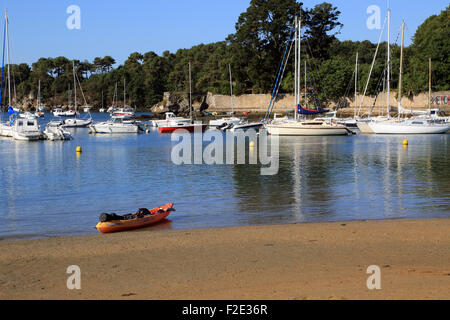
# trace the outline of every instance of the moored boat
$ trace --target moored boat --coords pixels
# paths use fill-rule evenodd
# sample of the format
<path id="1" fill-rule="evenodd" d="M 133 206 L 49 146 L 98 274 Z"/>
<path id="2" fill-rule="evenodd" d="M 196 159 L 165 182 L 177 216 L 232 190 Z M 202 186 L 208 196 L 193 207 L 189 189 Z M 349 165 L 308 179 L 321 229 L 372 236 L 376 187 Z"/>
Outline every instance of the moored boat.
<path id="1" fill-rule="evenodd" d="M 139 209 L 138 212 L 125 215 L 121 216 L 120 215 L 103 213 L 100 216 L 100 222 L 96 226 L 97 230 L 102 233 L 109 233 L 130 230 L 144 227 L 152 225 L 161 221 L 167 217 L 173 209 L 173 203 L 169 203 L 149 210 L 147 209 Z"/>
<path id="2" fill-rule="evenodd" d="M 137 133 L 141 130 L 139 126 L 133 121 L 127 121 L 125 117 L 111 117 L 111 119 L 107 121 L 98 123 L 91 124 L 89 127 L 90 129 L 90 133 L 101 133 L 112 134 Z"/>
<path id="3" fill-rule="evenodd" d="M 72 137 L 71 133 L 63 129 L 62 124 L 63 126 L 63 121 L 57 121 L 53 120 L 48 123 L 45 128 L 43 132 L 44 136 L 47 140 L 53 141 L 58 140 L 70 140 L 73 138 Z"/>
<path id="4" fill-rule="evenodd" d="M 158 128 L 159 133 L 172 133 L 177 130 L 182 129 L 186 130 L 189 132 L 203 132 L 206 130 L 207 126 L 206 124 L 198 123 L 190 123 L 182 121 L 169 121 L 169 122 L 162 124 L 159 125 Z"/>
<path id="5" fill-rule="evenodd" d="M 288 136 L 335 136 L 352 134 L 353 132 L 345 126 L 336 124 L 328 124 L 324 122 L 320 121 L 289 121 L 284 123 L 279 123 L 267 124 L 266 128 L 269 134 L 273 135 Z"/>

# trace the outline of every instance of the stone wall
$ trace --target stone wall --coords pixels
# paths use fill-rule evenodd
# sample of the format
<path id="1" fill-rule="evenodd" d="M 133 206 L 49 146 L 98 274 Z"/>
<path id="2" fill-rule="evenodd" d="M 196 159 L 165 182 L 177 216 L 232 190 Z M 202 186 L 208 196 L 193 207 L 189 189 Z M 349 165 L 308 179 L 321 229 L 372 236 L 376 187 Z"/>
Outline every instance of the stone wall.
<path id="1" fill-rule="evenodd" d="M 269 104 L 271 96 L 268 94 L 251 94 L 233 97 L 234 110 L 238 112 L 242 111 L 265 112 Z M 231 111 L 231 97 L 224 95 L 214 95 L 208 94 L 207 102 L 209 105 L 208 111 Z M 420 94 L 416 96 L 402 98 L 402 107 L 408 109 L 412 108 L 419 110 L 428 108 L 428 94 Z M 432 108 L 440 108 L 444 111 L 450 111 L 449 103 L 450 91 L 432 93 L 432 99 L 433 101 Z M 294 95 L 280 95 L 275 103 L 274 108 L 274 112 L 285 112 L 289 110 L 294 110 Z M 375 102 L 374 111 L 384 112 L 386 109 L 386 95 L 380 94 Z M 374 105 L 375 96 L 365 96 L 363 103 L 362 110 L 366 111 Z M 353 110 L 354 106 L 354 99 L 350 99 L 346 98 L 340 103 L 341 107 Z M 391 109 L 395 109 L 398 104 L 395 92 L 391 92 L 390 99 L 390 103 Z M 358 109 L 363 99 L 362 95 L 358 95 L 356 104 Z M 336 103 L 331 103 L 327 108 L 336 109 Z M 309 108 L 314 108 L 312 104 Z"/>
<path id="2" fill-rule="evenodd" d="M 265 113 L 268 107 L 271 96 L 270 94 L 245 94 L 247 95 L 233 96 L 234 111 L 239 112 L 244 112 Z M 232 98 L 228 95 L 216 95 L 209 93 L 205 96 L 195 96 L 193 104 L 194 108 L 198 110 L 203 100 L 208 106 L 207 111 L 212 112 L 216 111 L 219 112 L 223 111 L 227 112 L 232 110 Z M 367 113 L 370 108 L 374 105 L 372 114 L 386 113 L 386 97 L 383 93 L 378 96 L 374 106 L 375 96 L 365 96 L 361 110 L 362 114 Z M 423 110 L 428 108 L 428 93 L 423 93 L 416 96 L 402 97 L 402 106 L 406 109 Z M 450 112 L 449 100 L 450 96 L 450 91 L 432 92 L 432 108 L 439 108 L 445 112 Z M 289 94 L 280 94 L 274 105 L 273 112 L 283 113 L 294 109 L 294 96 Z M 344 98 L 340 103 L 340 111 L 349 114 L 354 112 L 354 99 Z M 165 93 L 163 101 L 154 106 L 153 112 L 164 112 L 168 110 L 170 93 Z M 396 111 L 398 103 L 395 92 L 391 92 L 390 101 L 391 111 Z M 358 110 L 363 98 L 362 95 L 358 95 L 356 105 Z M 336 103 L 330 103 L 326 108 L 336 109 Z M 314 104 L 312 103 L 307 107 L 314 108 Z"/>

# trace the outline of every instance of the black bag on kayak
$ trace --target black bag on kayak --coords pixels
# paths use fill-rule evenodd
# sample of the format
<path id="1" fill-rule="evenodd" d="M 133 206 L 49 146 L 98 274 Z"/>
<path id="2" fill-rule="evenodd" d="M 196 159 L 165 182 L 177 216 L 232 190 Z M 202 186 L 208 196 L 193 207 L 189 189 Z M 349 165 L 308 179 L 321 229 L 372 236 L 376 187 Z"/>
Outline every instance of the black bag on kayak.
<path id="1" fill-rule="evenodd" d="M 99 218 L 100 222 L 105 222 L 117 220 L 124 220 L 124 217 L 116 214 L 114 213 L 108 214 L 110 213 L 102 213 Z"/>
<path id="2" fill-rule="evenodd" d="M 142 216 L 149 215 L 151 214 L 149 210 L 145 208 L 139 208 L 138 212 L 138 216 Z"/>

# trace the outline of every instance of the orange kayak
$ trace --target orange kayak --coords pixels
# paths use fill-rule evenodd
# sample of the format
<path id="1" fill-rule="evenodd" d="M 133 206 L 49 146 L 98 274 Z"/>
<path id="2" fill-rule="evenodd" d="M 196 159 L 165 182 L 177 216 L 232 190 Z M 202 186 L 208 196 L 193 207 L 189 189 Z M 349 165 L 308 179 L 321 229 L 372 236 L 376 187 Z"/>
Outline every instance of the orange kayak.
<path id="1" fill-rule="evenodd" d="M 122 231 L 134 229 L 148 226 L 159 222 L 167 217 L 173 209 L 173 203 L 169 203 L 167 204 L 150 210 L 144 209 L 139 209 L 139 212 L 126 215 L 120 216 L 113 214 L 101 214 L 101 220 L 96 226 L 99 232 L 104 233 L 109 233 Z"/>

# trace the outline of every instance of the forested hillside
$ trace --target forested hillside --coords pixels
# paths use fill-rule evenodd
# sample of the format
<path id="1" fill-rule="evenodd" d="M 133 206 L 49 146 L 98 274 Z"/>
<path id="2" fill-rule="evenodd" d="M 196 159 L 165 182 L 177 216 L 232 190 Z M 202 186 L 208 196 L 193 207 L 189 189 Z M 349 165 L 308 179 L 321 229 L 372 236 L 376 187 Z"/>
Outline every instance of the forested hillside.
<path id="1" fill-rule="evenodd" d="M 239 18 L 235 25 L 236 31 L 221 42 L 196 45 L 189 49 L 181 49 L 174 53 L 166 51 L 160 56 L 153 52 L 141 53 L 131 53 L 125 63 L 116 67 L 114 58 L 109 56 L 96 58 L 92 61 L 75 60 L 75 67 L 89 105 L 102 106 L 102 92 L 104 92 L 104 106 L 111 104 L 116 82 L 118 86 L 119 102 L 123 95 L 123 83 L 126 78 L 127 103 L 140 108 L 150 106 L 161 100 L 164 91 L 177 92 L 187 91 L 188 61 L 192 62 L 193 91 L 198 94 L 209 92 L 220 94 L 230 94 L 228 67 L 231 63 L 235 94 L 271 92 L 280 62 L 288 41 L 294 17 L 300 13 L 303 20 L 302 59 L 307 62 L 309 91 L 311 82 L 317 99 L 323 103 L 353 94 L 353 76 L 356 52 L 359 52 L 359 91 L 362 92 L 368 75 L 376 45 L 370 42 L 339 41 L 336 36 L 342 26 L 339 9 L 326 2 L 307 9 L 295 0 L 252 0 L 249 7 Z M 433 60 L 433 90 L 450 90 L 450 45 L 449 6 L 438 15 L 429 17 L 415 32 L 413 44 L 405 49 L 405 66 L 404 91 L 414 94 L 428 90 L 428 57 Z M 31 105 L 37 93 L 38 81 L 41 81 L 42 100 L 47 105 L 68 104 L 69 86 L 73 86 L 72 61 L 64 57 L 40 59 L 31 65 L 23 64 L 10 66 L 18 104 Z M 399 30 L 393 30 L 391 37 L 393 43 L 392 47 L 391 87 L 396 89 L 399 69 L 400 43 Z M 386 62 L 386 43 L 380 48 L 368 94 L 376 93 Z M 282 87 L 283 92 L 293 92 L 293 63 L 289 63 Z M 8 99 L 6 90 L 3 90 L 3 106 Z"/>

